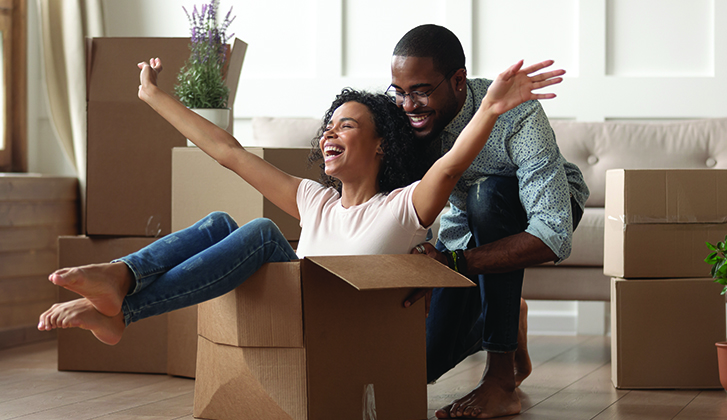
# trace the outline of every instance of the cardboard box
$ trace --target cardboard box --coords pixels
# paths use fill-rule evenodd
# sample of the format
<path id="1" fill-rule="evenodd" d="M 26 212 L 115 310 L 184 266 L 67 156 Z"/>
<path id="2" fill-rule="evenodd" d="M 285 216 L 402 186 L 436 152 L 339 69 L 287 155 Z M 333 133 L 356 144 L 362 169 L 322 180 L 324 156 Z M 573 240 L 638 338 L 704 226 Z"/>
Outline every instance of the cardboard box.
<path id="1" fill-rule="evenodd" d="M 126 328 L 122 339 L 116 346 L 109 346 L 97 340 L 90 331 L 76 328 L 58 330 L 58 370 L 121 372 L 152 373 L 167 373 L 167 323 L 166 314 L 134 322 Z M 58 240 L 58 267 L 61 268 L 107 262 L 138 250 L 154 241 L 154 238 L 92 238 L 84 236 L 61 236 Z M 81 296 L 59 287 L 59 301 L 75 300 Z"/>
<path id="2" fill-rule="evenodd" d="M 295 241 L 299 239 L 300 231 L 299 221 L 278 208 L 233 172 L 220 165 L 201 150 L 195 147 L 173 148 L 172 157 L 172 203 L 173 223 L 175 231 L 191 225 L 213 211 L 224 211 L 230 214 L 238 224 L 242 225 L 256 218 L 265 217 L 274 221 L 288 240 Z M 320 171 L 319 167 L 309 167 L 308 160 L 309 149 L 299 149 L 247 148 L 246 150 L 263 158 L 280 169 L 292 175 L 315 180 L 319 179 Z"/>
<path id="3" fill-rule="evenodd" d="M 141 236 L 161 236 L 171 232 L 171 148 L 186 145 L 186 139 L 144 102 L 138 99 L 139 72 L 136 63 L 158 56 L 164 61 L 164 70 L 158 82 L 162 89 L 172 94 L 178 71 L 189 56 L 189 38 L 91 38 L 87 45 L 87 95 L 88 104 L 86 231 L 88 235 Z M 233 105 L 246 44 L 236 39 L 231 54 L 226 83 L 231 87 L 229 103 Z"/>
<path id="4" fill-rule="evenodd" d="M 408 309 L 401 305 L 413 287 L 471 287 L 473 283 L 439 263 L 422 255 L 376 255 L 344 257 L 313 257 L 294 262 L 267 264 L 233 292 L 199 305 L 199 343 L 195 392 L 194 417 L 231 420 L 246 412 L 246 419 L 361 419 L 364 405 L 374 402 L 378 420 L 427 419 L 427 409 L 424 301 L 420 301 Z"/>
<path id="5" fill-rule="evenodd" d="M 170 375 L 179 376 L 190 378 L 195 378 L 197 350 L 197 329 L 198 315 L 197 317 L 198 304 L 193 306 L 173 311 L 166 314 L 167 320 L 167 334 L 168 338 L 167 363 L 167 368 L 166 372 Z"/>
<path id="6" fill-rule="evenodd" d="M 275 206 L 236 174 L 220 165 L 201 150 L 195 147 L 182 147 L 172 149 L 172 230 L 177 231 L 189 226 L 213 211 L 226 211 L 241 225 L 259 217 L 267 217 L 274 221 L 289 240 L 296 241 L 301 233 L 298 221 Z M 195 377 L 197 345 L 197 310 L 195 306 L 168 313 L 169 350 L 168 355 L 168 373 L 176 376 Z M 247 150 L 265 159 L 284 171 L 297 176 L 314 179 L 318 179 L 319 167 L 309 167 L 307 163 L 308 149 L 292 149 L 248 148 Z"/>
<path id="7" fill-rule="evenodd" d="M 612 382 L 616 388 L 629 389 L 720 388 L 715 342 L 725 341 L 725 299 L 720 293 L 722 287 L 710 278 L 694 279 L 664 279 L 630 280 L 611 278 L 612 356 Z"/>
<path id="8" fill-rule="evenodd" d="M 604 245 L 604 273 L 609 276 L 624 278 L 669 278 L 673 277 L 698 278 L 709 274 L 709 266 L 703 261 L 709 252 L 705 245 L 705 241 L 715 242 L 723 240 L 727 232 L 727 214 L 724 210 L 727 206 L 727 170 L 629 170 L 620 169 L 606 171 L 606 189 Z"/>

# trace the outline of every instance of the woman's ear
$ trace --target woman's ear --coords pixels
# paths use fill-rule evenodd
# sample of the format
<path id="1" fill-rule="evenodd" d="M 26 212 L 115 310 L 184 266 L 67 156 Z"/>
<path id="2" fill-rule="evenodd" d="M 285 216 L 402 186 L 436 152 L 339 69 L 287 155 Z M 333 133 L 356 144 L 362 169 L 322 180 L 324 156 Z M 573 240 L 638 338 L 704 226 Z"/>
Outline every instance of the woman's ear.
<path id="1" fill-rule="evenodd" d="M 381 145 L 381 140 L 379 140 L 376 150 L 377 154 L 383 155 L 384 153 L 383 149 Z"/>

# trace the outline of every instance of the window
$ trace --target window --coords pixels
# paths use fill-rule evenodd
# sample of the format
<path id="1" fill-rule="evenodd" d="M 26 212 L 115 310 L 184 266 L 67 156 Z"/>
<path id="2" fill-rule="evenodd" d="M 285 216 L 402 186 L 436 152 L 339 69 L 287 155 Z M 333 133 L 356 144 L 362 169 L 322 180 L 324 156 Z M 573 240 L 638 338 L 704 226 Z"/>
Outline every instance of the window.
<path id="1" fill-rule="evenodd" d="M 0 171 L 19 172 L 27 172 L 27 74 L 26 31 L 27 0 L 0 0 L 0 57 L 1 61 L 0 66 Z"/>

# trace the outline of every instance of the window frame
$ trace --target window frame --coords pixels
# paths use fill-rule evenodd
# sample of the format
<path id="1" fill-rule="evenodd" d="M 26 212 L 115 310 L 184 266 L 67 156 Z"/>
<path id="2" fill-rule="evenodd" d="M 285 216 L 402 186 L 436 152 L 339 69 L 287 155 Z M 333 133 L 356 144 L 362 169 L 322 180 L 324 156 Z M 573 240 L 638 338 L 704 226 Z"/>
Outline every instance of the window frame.
<path id="1" fill-rule="evenodd" d="M 0 171 L 9 172 L 28 172 L 27 123 L 27 0 L 0 0 L 0 28 L 3 32 L 3 80 L 1 81 L 5 95 L 4 115 L 0 116 L 5 121 L 3 134 L 5 138 L 4 146 L 0 151 Z"/>

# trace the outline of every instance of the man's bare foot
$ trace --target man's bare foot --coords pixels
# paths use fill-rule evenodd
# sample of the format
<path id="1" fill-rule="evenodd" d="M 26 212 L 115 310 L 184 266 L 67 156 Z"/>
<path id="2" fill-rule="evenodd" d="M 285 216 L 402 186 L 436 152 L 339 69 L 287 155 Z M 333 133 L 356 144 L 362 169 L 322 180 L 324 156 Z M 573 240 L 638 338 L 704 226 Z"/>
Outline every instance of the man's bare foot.
<path id="1" fill-rule="evenodd" d="M 489 365 L 477 387 L 468 394 L 434 413 L 437 418 L 478 418 L 490 418 L 516 414 L 520 412 L 521 405 L 514 381 L 514 353 L 499 353 L 489 352 Z"/>
<path id="2" fill-rule="evenodd" d="M 479 419 L 497 417 L 518 414 L 521 409 L 520 399 L 512 385 L 506 386 L 495 381 L 484 380 L 472 391 L 468 394 L 445 407 L 436 411 L 435 416 L 440 419 L 463 418 L 468 419 Z"/>
<path id="3" fill-rule="evenodd" d="M 515 384 L 518 388 L 522 382 L 532 373 L 532 366 L 527 347 L 527 332 L 528 326 L 527 322 L 528 308 L 524 299 L 521 298 L 518 336 L 518 347 L 514 356 L 514 364 Z"/>
<path id="4" fill-rule="evenodd" d="M 50 275 L 49 280 L 54 284 L 65 288 L 87 298 L 97 311 L 106 316 L 114 316 L 120 313 L 122 302 L 134 282 L 131 272 L 123 261 L 114 263 L 96 264 L 77 267 L 60 269 Z"/>
<path id="5" fill-rule="evenodd" d="M 112 317 L 106 316 L 97 311 L 93 304 L 87 298 L 82 298 L 71 301 L 55 304 L 48 310 L 41 315 L 39 320 L 38 329 L 42 331 L 51 330 L 57 328 L 73 328 L 75 327 L 89 330 L 95 335 L 97 339 L 106 344 L 113 345 L 117 344 L 120 340 L 125 328 L 125 322 L 122 314 L 120 313 Z"/>

